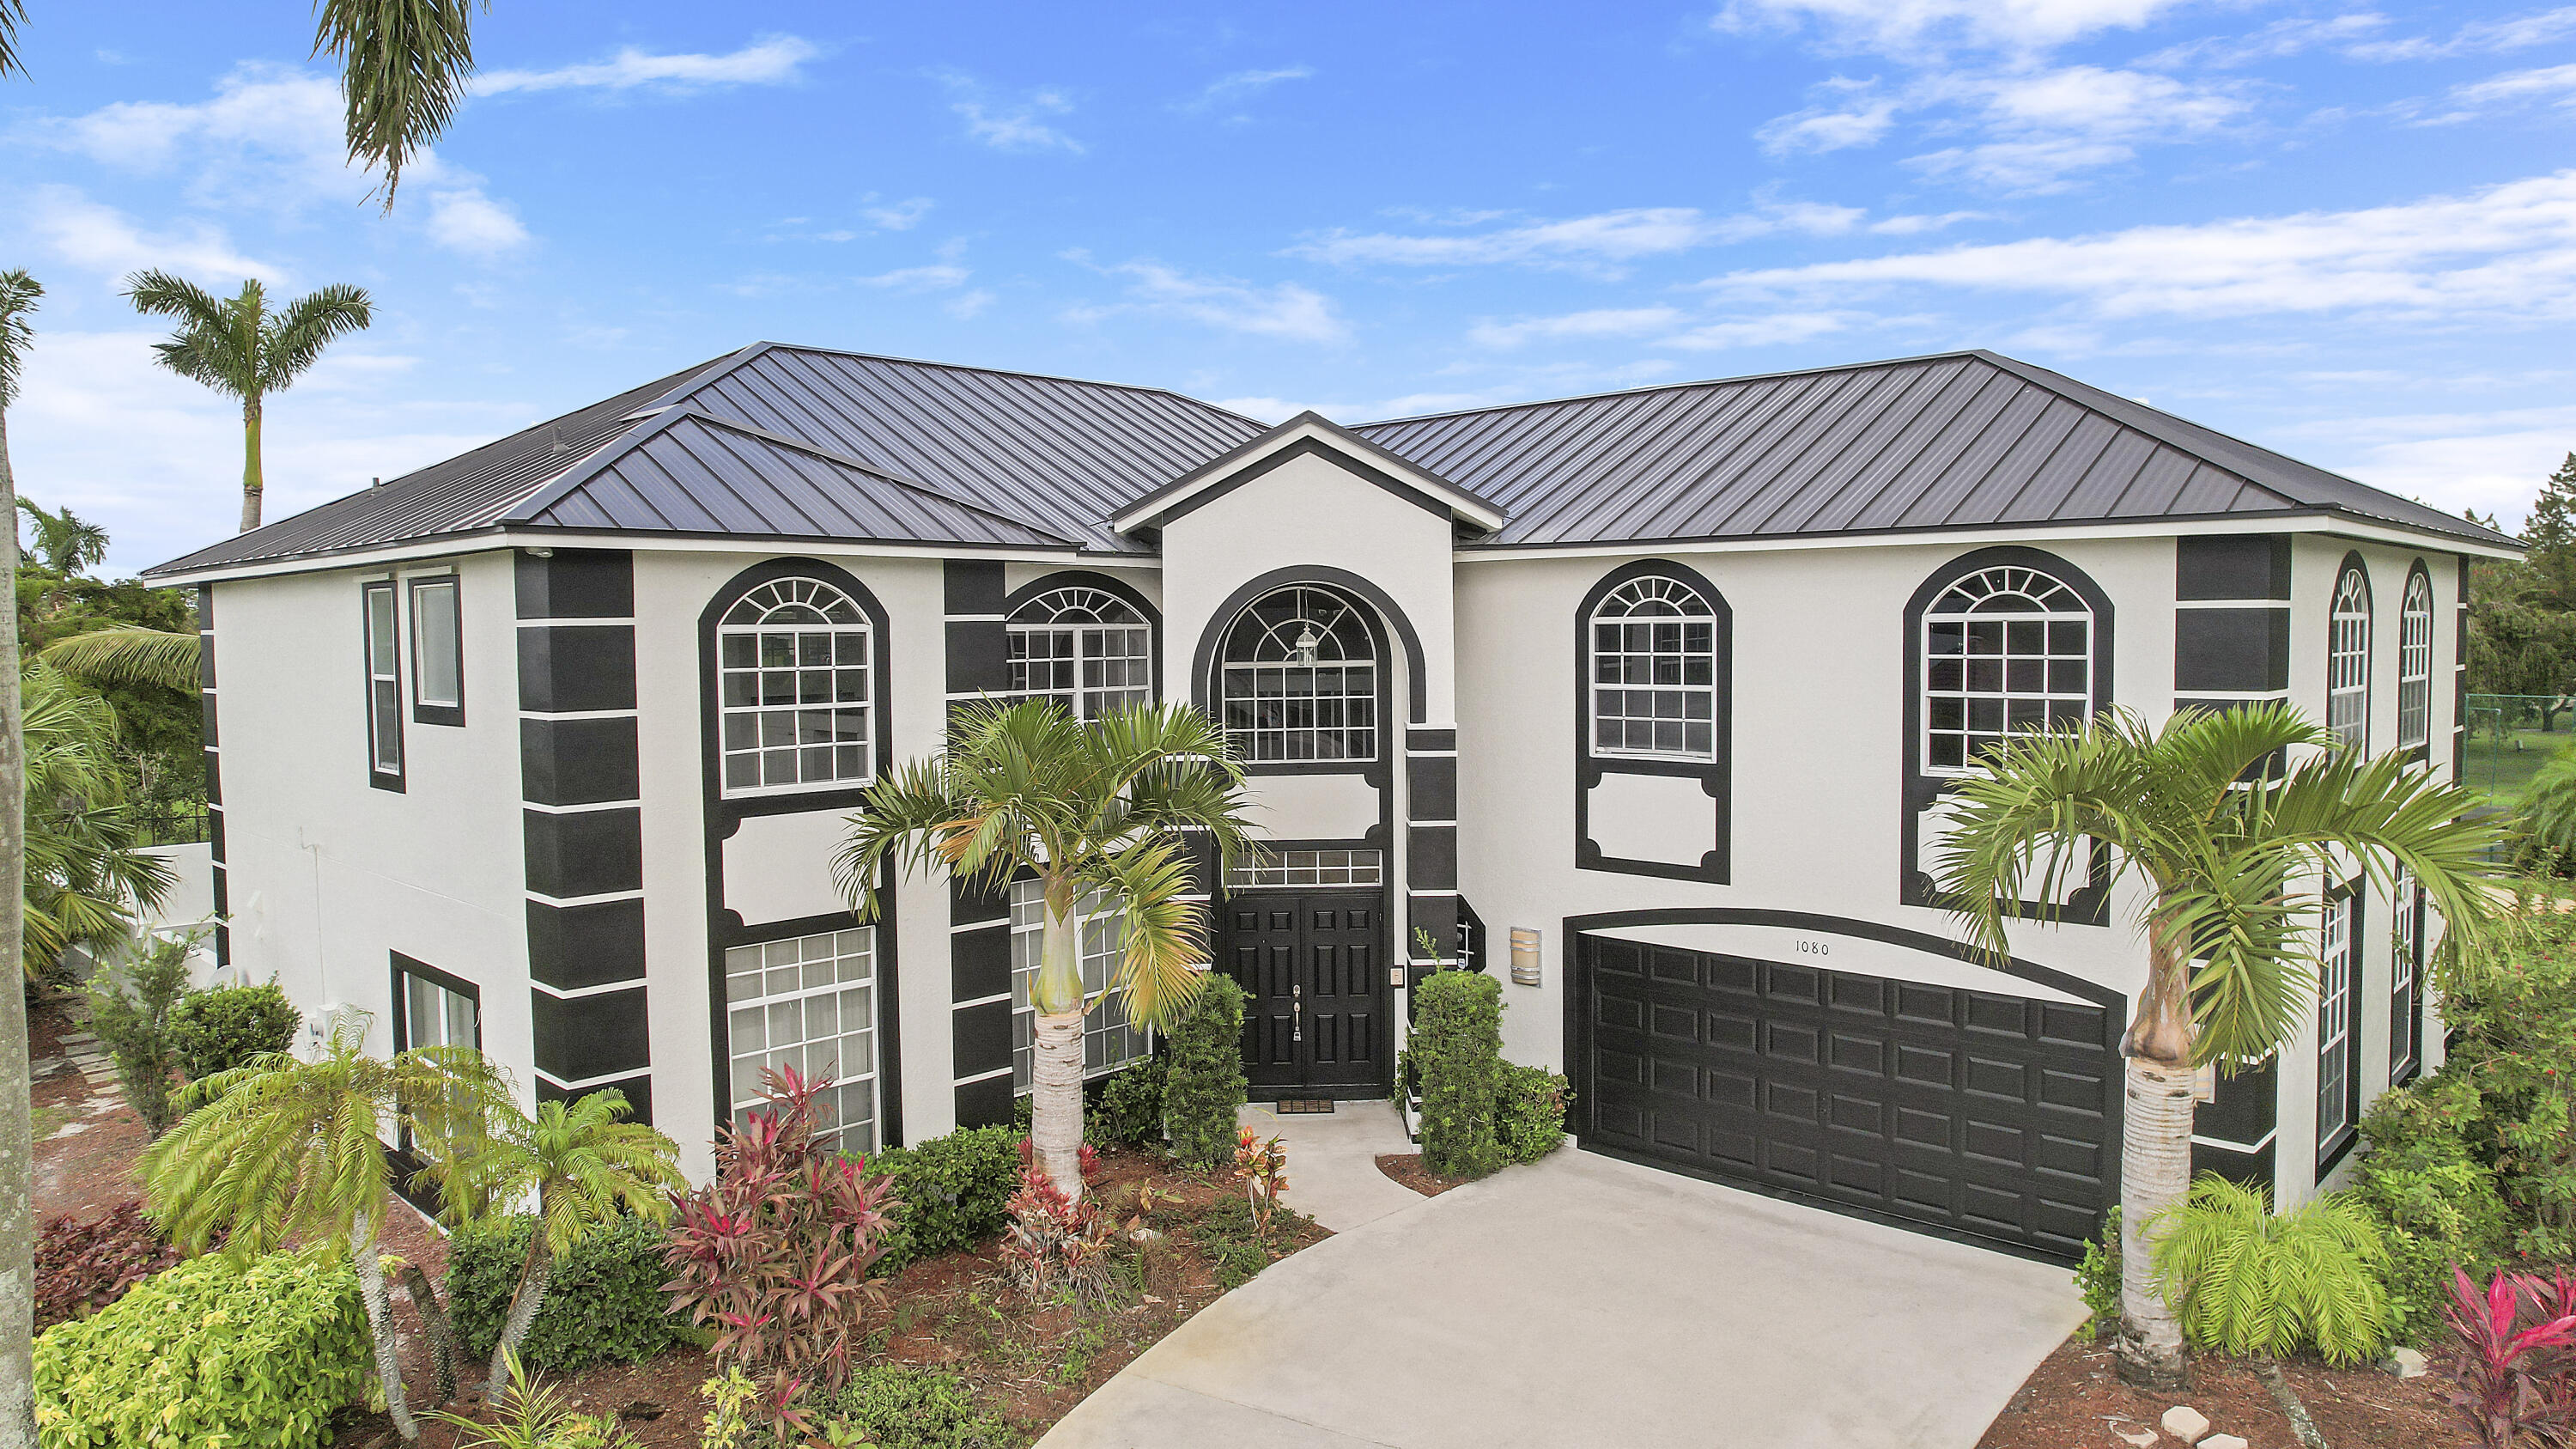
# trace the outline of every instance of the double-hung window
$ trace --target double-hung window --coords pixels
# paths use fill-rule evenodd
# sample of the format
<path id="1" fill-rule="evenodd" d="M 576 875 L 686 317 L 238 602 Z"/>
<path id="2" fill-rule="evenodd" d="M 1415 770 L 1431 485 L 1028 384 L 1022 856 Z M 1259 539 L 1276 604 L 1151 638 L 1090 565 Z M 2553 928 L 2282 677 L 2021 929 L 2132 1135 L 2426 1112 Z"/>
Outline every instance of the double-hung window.
<path id="1" fill-rule="evenodd" d="M 400 792 L 404 787 L 399 609 L 396 585 L 390 580 L 368 582 L 363 589 L 363 621 L 371 784 Z"/>
<path id="2" fill-rule="evenodd" d="M 2367 752 L 2371 636 L 2372 632 L 2371 593 L 2368 577 L 2358 560 L 2347 564 L 2337 579 L 2330 618 L 2327 726 L 2338 748 Z"/>
<path id="3" fill-rule="evenodd" d="M 2398 732 L 2397 747 L 2402 750 L 2420 750 L 2427 746 L 2430 734 L 2431 679 L 2434 630 L 2432 591 L 2429 574 L 2419 567 L 2409 576 L 2403 597 L 2400 622 L 2397 711 Z"/>
<path id="4" fill-rule="evenodd" d="M 818 579 L 789 577 L 757 585 L 729 606 L 718 627 L 722 789 L 727 797 L 781 793 L 830 785 L 865 785 L 874 779 L 872 627 L 858 605 L 843 591 Z"/>
<path id="5" fill-rule="evenodd" d="M 828 1079 L 832 1084 L 816 1100 L 818 1137 L 845 1152 L 873 1152 L 879 1144 L 873 928 L 856 928 L 729 948 L 725 956 L 730 1101 L 737 1126 L 748 1121 L 750 1110 L 760 1106 L 766 1072 L 791 1067 L 809 1081 Z"/>
<path id="6" fill-rule="evenodd" d="M 460 582 L 454 575 L 413 579 L 410 584 L 414 719 L 425 724 L 460 726 L 464 723 L 461 670 Z"/>
<path id="7" fill-rule="evenodd" d="M 1111 993 L 1124 949 L 1118 920 L 1102 894 L 1095 893 L 1076 904 L 1075 917 L 1084 999 L 1088 1008 L 1083 1030 L 1085 1077 L 1107 1074 L 1144 1057 L 1150 1049 L 1150 1033 L 1127 1016 L 1125 992 Z M 1014 1047 L 1012 1061 L 1014 1092 L 1028 1092 L 1032 1085 L 1035 1010 L 1032 1001 L 1032 982 L 1042 961 L 1045 912 L 1043 889 L 1038 881 L 1019 881 L 1011 887 L 1011 931 Z"/>
<path id="8" fill-rule="evenodd" d="M 1056 699 L 1078 720 L 1091 720 L 1114 708 L 1152 702 L 1153 694 L 1151 625 L 1133 605 L 1106 590 L 1076 586 L 1050 590 L 1027 601 L 1012 613 L 1008 625 L 1008 687 L 1014 697 Z"/>
<path id="9" fill-rule="evenodd" d="M 2079 728 L 2091 713 L 2094 620 L 2090 606 L 2066 583 L 2035 568 L 2003 564 L 1971 573 L 1947 587 L 1922 615 L 1923 687 L 1923 760 L 1926 774 L 1963 774 L 2014 730 Z"/>
<path id="10" fill-rule="evenodd" d="M 2422 976 L 2424 964 L 2425 896 L 2420 884 L 2407 872 L 2398 873 L 2392 897 L 2392 964 L 2390 1010 L 2390 1084 L 2402 1084 L 2414 1077 L 2421 1065 L 2422 1039 Z"/>
<path id="11" fill-rule="evenodd" d="M 2357 918 L 2361 894 L 2357 889 L 2328 900 L 2321 925 L 2316 1114 L 2316 1139 L 2320 1163 L 2337 1151 L 2353 1130 L 2358 1108 Z"/>

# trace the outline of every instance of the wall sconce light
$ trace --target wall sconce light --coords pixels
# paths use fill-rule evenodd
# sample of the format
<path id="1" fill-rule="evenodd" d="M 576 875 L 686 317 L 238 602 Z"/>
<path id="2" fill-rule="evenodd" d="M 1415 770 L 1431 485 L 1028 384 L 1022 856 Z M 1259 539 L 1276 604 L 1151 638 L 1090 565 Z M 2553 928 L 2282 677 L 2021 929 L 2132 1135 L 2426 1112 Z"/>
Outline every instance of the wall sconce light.
<path id="1" fill-rule="evenodd" d="M 1301 667 L 1310 667 L 1317 663 L 1317 652 L 1320 640 L 1310 623 L 1302 631 L 1294 646 L 1294 662 Z"/>
<path id="2" fill-rule="evenodd" d="M 1513 927 L 1511 931 L 1510 973 L 1514 984 L 1534 987 L 1542 984 L 1540 931 L 1535 928 Z"/>

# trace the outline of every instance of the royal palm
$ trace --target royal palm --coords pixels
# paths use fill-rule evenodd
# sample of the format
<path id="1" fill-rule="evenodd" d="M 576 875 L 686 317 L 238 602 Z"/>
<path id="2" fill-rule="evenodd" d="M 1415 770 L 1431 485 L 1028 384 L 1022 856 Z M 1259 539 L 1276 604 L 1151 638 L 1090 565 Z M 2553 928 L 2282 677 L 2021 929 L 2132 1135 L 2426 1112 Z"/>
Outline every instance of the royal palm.
<path id="1" fill-rule="evenodd" d="M 2281 703 L 2211 714 L 2187 710 L 2156 731 L 2130 712 L 2106 712 L 2084 730 L 2013 735 L 1955 790 L 1952 822 L 1936 853 L 1935 874 L 1982 950 L 2001 955 L 2009 949 L 2007 921 L 2023 908 L 2046 920 L 2069 883 L 2091 869 L 2094 841 L 2109 847 L 2111 873 L 2144 885 L 2137 918 L 2147 946 L 2147 973 L 2125 1041 L 2125 1117 L 2121 1165 L 2122 1375 L 2135 1383 L 2170 1389 L 2186 1375 L 2178 1319 L 2157 1288 L 2147 1222 L 2183 1198 L 2188 1187 L 2196 1068 L 2257 1062 L 2289 1042 L 2316 996 L 2318 883 L 2363 873 L 2386 888 L 2401 870 L 2420 883 L 2448 926 L 2443 951 L 2450 984 L 2465 987 L 2478 956 L 2467 948 L 2494 927 L 2504 896 L 2488 857 L 2498 832 L 2464 819 L 2479 799 L 2395 754 L 2366 760 Z"/>
<path id="2" fill-rule="evenodd" d="M 1045 900 L 1041 961 L 1029 988 L 1035 1019 L 1032 1138 L 1038 1162 L 1065 1193 L 1079 1197 L 1085 996 L 1079 962 L 1080 912 L 1089 900 L 1113 918 L 1124 951 L 1110 990 L 1122 993 L 1131 1020 L 1166 1025 L 1195 995 L 1207 953 L 1204 897 L 1195 898 L 1185 833 L 1194 833 L 1221 858 L 1230 859 L 1247 845 L 1242 773 L 1223 732 L 1194 707 L 1176 704 L 1133 706 L 1079 723 L 1058 703 L 1041 700 L 1011 705 L 979 702 L 957 712 L 945 754 L 912 762 L 869 789 L 835 862 L 836 877 L 862 918 L 873 917 L 888 866 L 943 864 L 961 881 L 998 895 L 1023 876 L 1037 882 Z"/>
<path id="3" fill-rule="evenodd" d="M 346 1244 L 373 1332 L 374 1356 L 389 1415 L 406 1441 L 419 1433 L 405 1401 L 389 1298 L 375 1244 L 390 1204 L 387 1152 L 381 1133 L 409 1133 L 416 1150 L 438 1163 L 458 1140 L 472 1140 L 507 1101 L 507 1088 L 478 1053 L 468 1048 L 422 1047 L 380 1061 L 364 1051 L 365 1017 L 345 1016 L 314 1061 L 274 1053 L 189 1085 L 179 1103 L 186 1115 L 138 1159 L 151 1215 L 185 1250 L 201 1251 L 219 1231 L 229 1252 L 256 1255 L 292 1242 Z"/>
<path id="4" fill-rule="evenodd" d="M 267 395 L 284 390 L 319 359 L 331 340 L 371 324 L 371 304 L 364 289 L 342 284 L 329 285 L 270 312 L 262 283 L 248 279 L 232 299 L 219 299 L 184 279 L 154 269 L 129 276 L 125 295 L 142 314 L 174 317 L 179 323 L 170 341 L 154 344 L 161 366 L 240 401 L 244 428 L 243 497 L 239 528 L 243 533 L 260 526 L 263 490 L 262 432 Z"/>

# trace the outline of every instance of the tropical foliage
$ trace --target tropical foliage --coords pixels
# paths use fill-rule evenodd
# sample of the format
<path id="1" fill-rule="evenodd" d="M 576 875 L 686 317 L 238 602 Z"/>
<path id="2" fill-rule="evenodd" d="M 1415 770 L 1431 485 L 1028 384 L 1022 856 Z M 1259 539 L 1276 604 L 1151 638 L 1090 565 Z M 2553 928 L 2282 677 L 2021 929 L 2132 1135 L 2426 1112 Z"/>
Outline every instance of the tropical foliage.
<path id="1" fill-rule="evenodd" d="M 1246 997 L 1240 986 L 1227 976 L 1213 974 L 1168 1033 L 1169 1061 L 1164 1092 L 1164 1128 L 1173 1155 L 1182 1165 L 1212 1170 L 1230 1159 L 1240 1109 L 1246 1099 L 1247 1085 L 1242 1068 L 1242 1037 Z"/>
<path id="2" fill-rule="evenodd" d="M 118 728 L 114 712 L 102 698 L 40 665 L 23 676 L 25 796 L 24 962 L 29 975 L 49 973 L 74 944 L 99 950 L 124 940 L 130 933 L 137 909 L 158 906 L 176 880 L 168 864 L 143 852 L 117 763 Z"/>
<path id="3" fill-rule="evenodd" d="M 2377 1223 L 2368 1211 L 2339 1194 L 2324 1195 L 2287 1214 L 2272 1215 L 2267 1192 L 2203 1173 L 2184 1202 L 2158 1216 L 2156 1283 L 2181 1314 L 2185 1333 L 2196 1346 L 2237 1354 L 2280 1357 L 2311 1347 L 2331 1362 L 2348 1365 L 2376 1355 L 2387 1346 L 2391 1322 L 2380 1270 L 2386 1255 Z"/>
<path id="4" fill-rule="evenodd" d="M 514 1355 L 531 1369 L 564 1371 L 600 1362 L 639 1362 L 683 1340 L 684 1325 L 667 1311 L 666 1228 L 641 1217 L 619 1217 L 594 1227 L 552 1261 L 547 1291 Z M 466 1353 L 487 1361 L 497 1352 L 513 1298 L 518 1295 L 538 1231 L 535 1217 L 515 1213 L 458 1226 L 449 1238 L 444 1290 L 454 1333 Z"/>
<path id="5" fill-rule="evenodd" d="M 124 1094 L 151 1136 L 158 1137 L 173 1122 L 172 1075 L 179 1063 L 172 1021 L 175 1007 L 187 997 L 190 939 L 153 939 L 121 967 L 100 967 L 86 986 L 91 1026 L 116 1064 Z"/>
<path id="6" fill-rule="evenodd" d="M 181 1256 L 143 1212 L 140 1200 L 129 1199 L 86 1221 L 65 1213 L 45 1221 L 34 1254 L 35 1324 L 38 1329 L 92 1313 L 122 1297 L 133 1286 L 179 1261 Z"/>
<path id="7" fill-rule="evenodd" d="M 836 879 L 863 919 L 877 913 L 880 892 L 894 867 L 945 867 L 961 883 L 996 896 L 1025 876 L 1037 880 L 1044 895 L 1043 952 L 1029 992 L 1035 1013 L 1032 1135 L 1040 1165 L 1070 1199 L 1083 1193 L 1074 1153 L 1082 1140 L 1082 1018 L 1088 1008 L 1078 957 L 1077 906 L 1096 897 L 1106 902 L 1125 948 L 1112 986 L 1136 1022 L 1167 1027 L 1198 991 L 1208 959 L 1204 905 L 1195 898 L 1187 831 L 1222 859 L 1231 860 L 1249 844 L 1241 772 L 1227 735 L 1200 711 L 1186 704 L 1139 704 L 1078 722 L 1055 700 L 975 703 L 955 711 L 945 753 L 906 764 L 869 789 L 835 862 Z"/>
<path id="8" fill-rule="evenodd" d="M 884 1149 L 866 1161 L 866 1170 L 887 1179 L 892 1192 L 889 1209 L 896 1226 L 875 1266 L 880 1276 L 896 1273 L 913 1261 L 968 1247 L 1000 1230 L 1008 1218 L 1007 1204 L 1019 1185 L 1021 1137 L 1014 1129 L 998 1126 L 965 1128 L 906 1147 Z"/>
<path id="9" fill-rule="evenodd" d="M 2532 1275 L 2497 1272 L 2482 1290 L 2466 1273 L 2454 1269 L 2446 1317 L 2453 1339 L 2445 1368 L 2457 1387 L 2448 1402 L 2484 1449 L 2511 1449 L 2524 1444 L 2559 1444 L 2576 1408 L 2568 1381 L 2571 1349 L 2576 1347 L 2576 1286 L 2563 1271 L 2548 1281 Z"/>
<path id="10" fill-rule="evenodd" d="M 187 993 L 172 1009 L 168 1023 L 181 1070 L 191 1079 L 201 1079 L 248 1064 L 258 1057 L 286 1051 L 303 1021 L 302 1015 L 274 980 L 258 985 L 221 986 Z"/>
<path id="11" fill-rule="evenodd" d="M 1421 1134 L 1424 1167 L 1437 1175 L 1457 1177 L 1481 1176 L 1502 1167 L 1508 1159 L 1496 1136 L 1496 1105 L 1502 1081 L 1500 985 L 1494 978 L 1477 972 L 1439 971 L 1425 979 L 1415 993 L 1417 1008 L 1409 1051 L 1422 1083 Z"/>
<path id="12" fill-rule="evenodd" d="M 234 1256 L 255 1255 L 289 1243 L 340 1244 L 356 1270 L 383 1397 L 397 1429 L 407 1441 L 418 1435 L 405 1398 L 384 1276 L 375 1247 L 391 1198 L 384 1134 L 409 1138 L 435 1162 L 447 1143 L 473 1135 L 510 1100 L 509 1084 L 473 1049 L 419 1047 L 382 1061 L 365 1053 L 366 1016 L 344 1014 L 312 1062 L 276 1054 L 189 1085 L 180 1102 L 187 1115 L 143 1153 L 138 1163 L 152 1213 L 185 1249 L 199 1252 L 220 1233 Z"/>
<path id="13" fill-rule="evenodd" d="M 2138 1383 L 2167 1388 L 2183 1380 L 2182 1327 L 2154 1280 L 2151 1224 L 2183 1198 L 2188 1184 L 2194 1069 L 2265 1059 L 2296 1031 L 2315 996 L 2317 880 L 2360 872 L 2384 889 L 2401 869 L 2418 881 L 2447 927 L 2433 976 L 2450 995 L 2472 990 L 2485 976 L 2476 946 L 2494 934 L 2507 900 L 2491 857 L 2500 832 L 2473 815 L 2476 797 L 2395 753 L 2374 759 L 2329 747 L 2333 738 L 2282 703 L 2211 712 L 2182 711 L 2159 730 L 2129 711 L 2108 712 L 2082 729 L 2014 734 L 1953 791 L 1951 825 L 1935 848 L 1934 873 L 1977 946 L 1998 959 L 2010 951 L 2010 922 L 2026 915 L 2048 919 L 2106 848 L 2109 875 L 2145 885 L 2137 924 L 2147 941 L 2147 976 L 2126 1042 L 2129 1114 L 2122 1154 L 2123 1374 Z"/>

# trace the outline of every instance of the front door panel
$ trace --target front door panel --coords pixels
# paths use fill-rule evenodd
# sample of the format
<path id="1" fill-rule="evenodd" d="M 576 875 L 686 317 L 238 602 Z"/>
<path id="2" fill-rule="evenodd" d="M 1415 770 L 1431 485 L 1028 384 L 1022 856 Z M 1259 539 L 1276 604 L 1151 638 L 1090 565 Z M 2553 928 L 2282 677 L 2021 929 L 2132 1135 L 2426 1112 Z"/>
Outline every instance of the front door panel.
<path id="1" fill-rule="evenodd" d="M 1247 1081 L 1258 1096 L 1344 1095 L 1383 1085 L 1384 967 L 1377 954 L 1384 917 L 1375 892 L 1300 894 L 1263 892 L 1235 898 L 1227 904 L 1225 956 L 1230 973 L 1247 994 L 1243 1049 Z"/>

